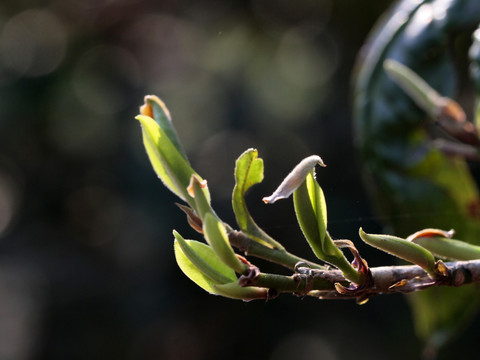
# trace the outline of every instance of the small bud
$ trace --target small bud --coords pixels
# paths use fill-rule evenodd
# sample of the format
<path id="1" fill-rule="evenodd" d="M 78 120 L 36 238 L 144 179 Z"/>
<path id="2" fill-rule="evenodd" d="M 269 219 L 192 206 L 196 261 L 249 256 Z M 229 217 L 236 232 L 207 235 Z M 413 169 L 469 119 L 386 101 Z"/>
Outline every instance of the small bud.
<path id="1" fill-rule="evenodd" d="M 445 264 L 440 260 L 438 260 L 435 264 L 435 270 L 437 274 L 443 277 L 445 277 L 449 276 L 449 270 Z"/>
<path id="2" fill-rule="evenodd" d="M 202 221 L 195 211 L 188 206 L 177 203 L 175 203 L 187 216 L 187 220 L 189 224 L 193 229 L 202 234 L 203 234 L 203 228 L 202 230 L 203 225 Z"/>

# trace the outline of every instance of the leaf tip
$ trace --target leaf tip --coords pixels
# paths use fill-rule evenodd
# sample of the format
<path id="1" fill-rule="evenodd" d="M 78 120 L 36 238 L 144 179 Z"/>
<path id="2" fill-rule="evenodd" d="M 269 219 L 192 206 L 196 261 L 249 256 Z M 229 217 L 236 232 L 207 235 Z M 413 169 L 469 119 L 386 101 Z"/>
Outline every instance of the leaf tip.
<path id="1" fill-rule="evenodd" d="M 262 198 L 262 200 L 265 204 L 269 204 L 273 203 L 280 198 L 276 197 L 278 198 L 275 199 L 272 194 L 271 196 L 265 197 Z"/>
<path id="2" fill-rule="evenodd" d="M 366 234 L 362 227 L 360 227 L 359 230 L 359 235 L 362 239 Z"/>
<path id="3" fill-rule="evenodd" d="M 140 108 L 140 113 L 143 115 L 150 116 L 148 117 L 154 118 L 152 103 L 156 103 L 162 110 L 169 119 L 171 118 L 170 115 L 169 111 L 165 104 L 158 96 L 154 95 L 146 95 L 144 98 L 144 103 Z"/>
<path id="4" fill-rule="evenodd" d="M 194 186 L 194 184 L 198 184 L 201 189 L 205 189 L 208 188 L 207 181 L 208 180 L 202 179 L 198 176 L 199 175 L 193 174 L 190 179 L 190 182 L 187 188 L 187 191 L 189 195 L 193 198 L 195 197 Z"/>

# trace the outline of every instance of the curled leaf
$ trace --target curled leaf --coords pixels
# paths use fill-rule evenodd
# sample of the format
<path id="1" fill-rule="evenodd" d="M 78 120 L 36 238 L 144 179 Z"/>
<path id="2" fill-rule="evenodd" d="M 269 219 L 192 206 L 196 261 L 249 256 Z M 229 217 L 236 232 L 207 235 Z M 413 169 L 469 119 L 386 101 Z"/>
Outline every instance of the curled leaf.
<path id="1" fill-rule="evenodd" d="M 195 210 L 202 221 L 207 213 L 213 213 L 210 202 L 210 195 L 206 180 L 201 179 L 197 174 L 192 174 L 189 184 L 187 188 L 187 192 L 193 200 L 189 202 Z"/>
<path id="2" fill-rule="evenodd" d="M 255 222 L 248 211 L 245 199 L 245 194 L 249 188 L 256 184 L 260 183 L 263 179 L 263 160 L 258 157 L 258 151 L 255 149 L 248 149 L 236 160 L 235 175 L 235 179 L 236 183 L 233 191 L 232 200 L 232 204 L 237 222 L 241 230 L 254 240 L 271 248 L 283 249 L 283 246 L 274 240 L 259 227 Z"/>
<path id="3" fill-rule="evenodd" d="M 321 188 L 315 179 L 314 173 L 314 169 L 311 168 L 303 181 L 294 192 L 293 198 L 296 217 L 302 231 L 306 239 L 316 256 L 320 259 L 340 269 L 346 278 L 355 283 L 359 283 L 362 277 L 359 272 L 355 270 L 345 257 L 341 250 L 337 247 L 327 231 L 327 212 L 325 198 Z"/>
<path id="4" fill-rule="evenodd" d="M 359 229 L 359 234 L 362 240 L 368 244 L 376 248 L 422 267 L 430 276 L 434 278 L 438 275 L 435 270 L 435 258 L 429 251 L 416 244 L 401 238 L 395 236 L 380 234 L 368 234 L 364 232 L 362 228 Z"/>
<path id="5" fill-rule="evenodd" d="M 312 155 L 302 160 L 287 176 L 271 196 L 266 197 L 262 198 L 265 203 L 273 203 L 280 199 L 288 198 L 303 182 L 307 176 L 317 164 L 324 167 L 326 166 L 321 158 L 317 155 Z"/>
<path id="6" fill-rule="evenodd" d="M 321 259 L 328 255 L 336 254 L 338 250 L 331 241 L 325 241 L 327 226 L 327 211 L 325 199 L 322 189 L 315 180 L 313 170 L 311 170 L 294 192 L 294 204 L 296 216 L 303 233 L 316 255 Z"/>

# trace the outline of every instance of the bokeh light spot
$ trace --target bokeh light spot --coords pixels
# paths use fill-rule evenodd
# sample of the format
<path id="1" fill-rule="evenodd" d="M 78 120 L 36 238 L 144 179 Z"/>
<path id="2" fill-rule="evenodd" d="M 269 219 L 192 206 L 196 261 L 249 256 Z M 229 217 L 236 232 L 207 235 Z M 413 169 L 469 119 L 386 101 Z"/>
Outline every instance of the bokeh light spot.
<path id="1" fill-rule="evenodd" d="M 47 10 L 29 9 L 9 19 L 3 28 L 0 34 L 0 60 L 2 66 L 19 77 L 25 76 L 30 77 L 35 77 L 49 74 L 59 66 L 65 55 L 67 42 L 67 35 L 64 27 L 53 13 Z"/>
<path id="2" fill-rule="evenodd" d="M 14 217 L 19 204 L 18 203 L 19 191 L 13 180 L 9 175 L 5 173 L 0 170 L 0 235 L 5 232 Z"/>
<path id="3" fill-rule="evenodd" d="M 332 76 L 338 65 L 338 50 L 334 42 L 325 36 L 321 38 L 321 45 L 315 41 L 316 29 L 295 28 L 286 32 L 282 39 L 281 43 L 278 50 L 276 59 L 279 70 L 285 79 L 301 87 L 308 88 L 322 85 Z"/>
<path id="4" fill-rule="evenodd" d="M 331 346 L 321 337 L 315 334 L 298 332 L 292 334 L 278 344 L 269 359 L 282 360 L 311 359 L 334 360 L 338 359 Z"/>
<path id="5" fill-rule="evenodd" d="M 139 85 L 140 80 L 139 77 L 139 67 L 134 57 L 126 50 L 120 47 L 106 45 L 94 47 L 84 55 L 78 62 L 73 75 L 73 86 L 75 93 L 82 104 L 96 113 L 101 114 L 111 114 L 116 113 L 128 106 L 131 100 L 128 90 Z"/>
<path id="6" fill-rule="evenodd" d="M 111 114 L 100 114 L 85 106 L 79 100 L 73 93 L 71 86 L 59 86 L 55 93 L 57 101 L 51 105 L 51 113 L 48 119 L 48 134 L 50 142 L 58 149 L 65 152 L 87 157 L 91 156 L 98 157 L 109 153 L 117 142 L 117 133 L 114 124 L 114 116 Z"/>

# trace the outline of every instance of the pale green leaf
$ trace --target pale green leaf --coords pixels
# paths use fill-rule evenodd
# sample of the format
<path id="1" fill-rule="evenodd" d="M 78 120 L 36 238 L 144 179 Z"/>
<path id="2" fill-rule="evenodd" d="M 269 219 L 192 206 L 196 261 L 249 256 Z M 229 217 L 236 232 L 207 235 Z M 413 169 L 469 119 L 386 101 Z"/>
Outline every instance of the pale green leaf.
<path id="1" fill-rule="evenodd" d="M 217 255 L 225 264 L 239 273 L 242 274 L 248 270 L 248 266 L 239 260 L 235 254 L 229 242 L 227 233 L 224 225 L 216 216 L 208 212 L 203 220 L 203 231 L 206 239 Z"/>
<path id="2" fill-rule="evenodd" d="M 181 240 L 177 239 L 174 244 L 175 253 L 175 257 L 178 265 L 185 275 L 203 289 L 210 293 L 218 294 L 213 285 L 217 284 L 228 283 L 237 281 L 235 273 L 231 268 L 227 266 L 220 260 L 211 247 L 203 243 L 192 240 L 185 240 L 181 245 Z"/>
<path id="3" fill-rule="evenodd" d="M 151 117 L 143 115 L 139 115 L 135 118 L 141 123 L 142 127 L 143 139 L 147 154 L 155 171 L 164 184 L 173 192 L 182 199 L 186 201 L 190 198 L 186 190 L 189 184 L 191 176 L 195 173 L 186 159 L 182 155 L 160 127 Z"/>
<path id="4" fill-rule="evenodd" d="M 165 105 L 163 101 L 154 95 L 146 95 L 145 98 L 145 105 L 141 109 L 142 114 L 152 117 L 157 123 L 164 132 L 171 142 L 177 149 L 180 154 L 187 160 L 187 156 L 181 144 L 175 129 L 173 125 L 170 113 L 168 109 Z"/>

